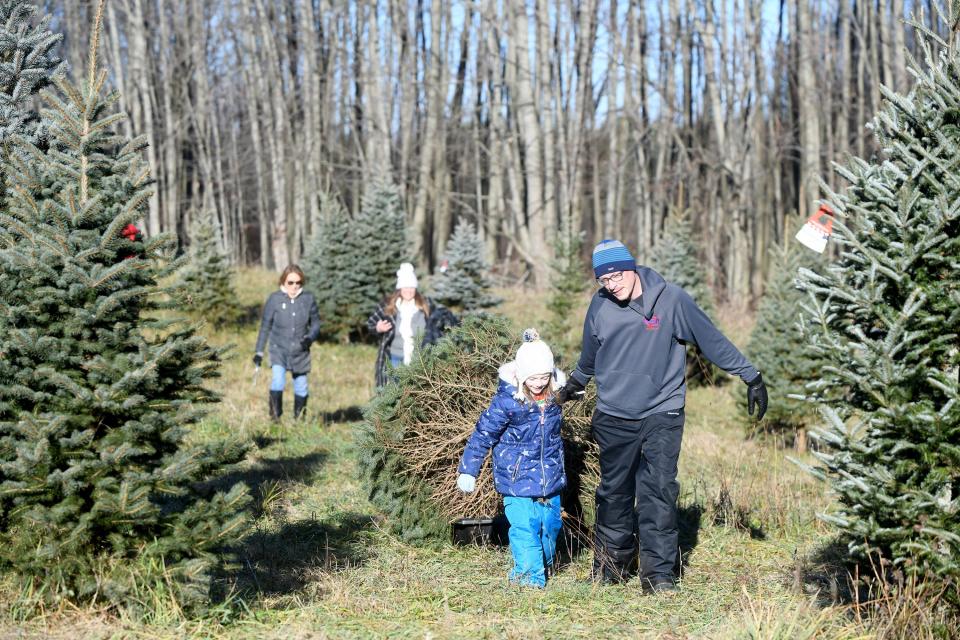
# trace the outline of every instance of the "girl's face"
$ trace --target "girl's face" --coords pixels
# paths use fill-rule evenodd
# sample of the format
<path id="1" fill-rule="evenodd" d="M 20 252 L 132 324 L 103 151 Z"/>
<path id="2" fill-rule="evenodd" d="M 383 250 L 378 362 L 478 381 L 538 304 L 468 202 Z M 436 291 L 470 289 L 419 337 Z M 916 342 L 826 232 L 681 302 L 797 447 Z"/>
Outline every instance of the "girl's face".
<path id="1" fill-rule="evenodd" d="M 547 386 L 551 379 L 551 373 L 545 373 L 528 377 L 525 383 L 530 392 L 536 395 L 540 394 Z"/>
<path id="2" fill-rule="evenodd" d="M 414 299 L 417 289 L 414 287 L 404 287 L 399 290 L 401 299 L 405 301 L 409 301 Z"/>

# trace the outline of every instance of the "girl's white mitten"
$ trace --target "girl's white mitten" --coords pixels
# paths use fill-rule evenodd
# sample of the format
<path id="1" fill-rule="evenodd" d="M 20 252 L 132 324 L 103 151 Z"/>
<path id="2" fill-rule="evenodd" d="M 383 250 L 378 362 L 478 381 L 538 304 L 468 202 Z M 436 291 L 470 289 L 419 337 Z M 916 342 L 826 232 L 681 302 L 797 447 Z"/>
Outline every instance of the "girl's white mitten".
<path id="1" fill-rule="evenodd" d="M 471 493 L 475 490 L 476 482 L 476 478 L 470 474 L 460 473 L 457 480 L 457 485 L 460 490 L 465 493 Z"/>

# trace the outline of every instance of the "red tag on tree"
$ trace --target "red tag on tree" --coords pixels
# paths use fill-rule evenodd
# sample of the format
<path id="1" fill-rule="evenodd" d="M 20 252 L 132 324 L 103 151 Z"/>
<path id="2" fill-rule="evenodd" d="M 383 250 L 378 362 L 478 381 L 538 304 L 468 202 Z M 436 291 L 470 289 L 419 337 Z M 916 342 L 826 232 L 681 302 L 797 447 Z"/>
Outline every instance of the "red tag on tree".
<path id="1" fill-rule="evenodd" d="M 831 208 L 825 204 L 821 204 L 817 212 L 809 217 L 804 225 L 796 235 L 796 239 L 809 248 L 820 253 L 824 251 L 828 240 L 832 232 L 834 214 Z"/>

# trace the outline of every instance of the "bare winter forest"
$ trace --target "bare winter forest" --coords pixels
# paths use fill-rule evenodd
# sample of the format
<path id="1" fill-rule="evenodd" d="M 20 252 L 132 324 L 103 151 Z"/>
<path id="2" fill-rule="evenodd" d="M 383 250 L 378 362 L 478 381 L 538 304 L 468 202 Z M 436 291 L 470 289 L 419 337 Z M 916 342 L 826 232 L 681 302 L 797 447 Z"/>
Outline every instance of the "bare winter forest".
<path id="1" fill-rule="evenodd" d="M 621 237 L 644 259 L 673 213 L 689 215 L 719 297 L 749 299 L 762 289 L 767 249 L 794 233 L 790 213 L 811 213 L 820 178 L 833 183 L 830 164 L 852 154 L 869 158 L 875 149 L 868 125 L 885 87 L 902 93 L 910 88 L 904 60 L 914 46 L 910 17 L 942 30 L 946 26 L 932 19 L 932 1 L 894 0 L 448 0 L 118 0 L 108 3 L 102 49 L 133 133 L 145 135 L 157 185 L 144 224 L 149 234 L 175 230 L 186 245 L 189 222 L 203 212 L 215 211 L 224 232 L 224 246 L 235 263 L 274 267 L 297 259 L 322 214 L 320 194 L 330 192 L 355 212 L 365 185 L 384 177 L 400 186 L 419 264 L 426 268 L 437 263 L 457 219 L 478 222 L 490 259 L 501 275 L 545 280 L 557 235 L 583 231 L 587 245 L 604 236 Z M 47 0 L 45 8 L 56 15 L 55 29 L 68 34 L 62 52 L 74 70 L 83 68 L 93 4 L 87 0 Z"/>

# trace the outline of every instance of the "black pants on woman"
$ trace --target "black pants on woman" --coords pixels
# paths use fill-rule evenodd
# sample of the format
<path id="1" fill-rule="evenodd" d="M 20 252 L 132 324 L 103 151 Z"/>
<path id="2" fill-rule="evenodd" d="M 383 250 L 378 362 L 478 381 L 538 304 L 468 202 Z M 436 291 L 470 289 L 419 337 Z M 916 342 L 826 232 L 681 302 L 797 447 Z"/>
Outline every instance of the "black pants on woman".
<path id="1" fill-rule="evenodd" d="M 684 421 L 683 408 L 651 415 L 639 420 L 630 420 L 595 411 L 592 418 L 593 436 L 599 445 L 601 478 L 596 494 L 596 515 L 595 538 L 597 548 L 594 564 L 594 575 L 607 581 L 619 581 L 625 579 L 632 569 L 639 545 L 640 575 L 648 585 L 673 581 L 678 555 L 678 533 L 676 504 L 679 491 L 677 475 Z"/>

